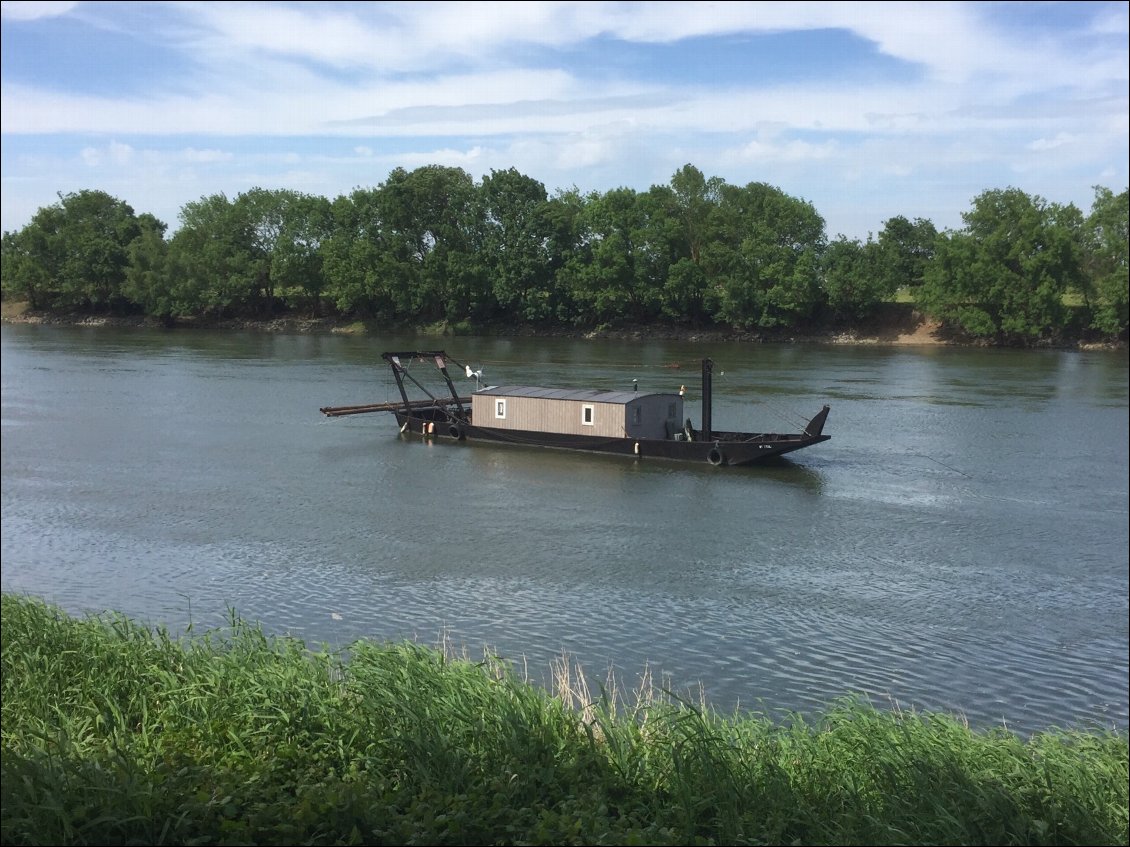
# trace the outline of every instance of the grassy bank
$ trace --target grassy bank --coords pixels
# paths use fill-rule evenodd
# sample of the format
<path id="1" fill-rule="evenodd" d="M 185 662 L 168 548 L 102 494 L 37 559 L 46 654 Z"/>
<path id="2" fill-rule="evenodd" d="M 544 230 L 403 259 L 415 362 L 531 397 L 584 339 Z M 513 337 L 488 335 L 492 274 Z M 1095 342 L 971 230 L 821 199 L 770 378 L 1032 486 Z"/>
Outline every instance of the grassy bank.
<path id="1" fill-rule="evenodd" d="M 672 702 L 644 688 L 626 702 L 610 692 L 588 703 L 576 672 L 559 666 L 557 696 L 525 683 L 499 660 L 469 661 L 416 645 L 357 642 L 345 656 L 308 652 L 295 640 L 270 638 L 234 617 L 229 630 L 177 640 L 118 616 L 74 618 L 35 600 L 5 595 L 2 600 L 2 839 L 4 844 L 337 843 L 412 844 L 749 844 L 1127 844 L 1128 746 L 1125 734 L 1048 732 L 1023 740 L 1002 730 L 979 734 L 944 716 L 886 712 L 846 700 L 817 721 L 774 722 L 754 715 L 724 716 Z"/>

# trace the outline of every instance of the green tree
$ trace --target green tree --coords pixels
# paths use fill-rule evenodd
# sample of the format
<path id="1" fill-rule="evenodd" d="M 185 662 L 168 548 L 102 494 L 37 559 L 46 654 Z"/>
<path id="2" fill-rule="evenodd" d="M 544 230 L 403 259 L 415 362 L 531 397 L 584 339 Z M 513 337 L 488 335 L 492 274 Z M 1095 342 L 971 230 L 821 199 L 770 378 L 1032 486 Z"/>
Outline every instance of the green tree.
<path id="1" fill-rule="evenodd" d="M 181 226 L 169 242 L 169 273 L 174 285 L 173 299 L 201 313 L 221 316 L 249 313 L 257 302 L 260 285 L 261 262 L 256 252 L 255 234 L 244 207 L 238 206 L 221 193 L 185 204 L 180 213 Z"/>
<path id="2" fill-rule="evenodd" d="M 585 230 L 584 216 L 585 200 L 578 188 L 574 187 L 567 190 L 558 190 L 547 202 L 544 214 L 547 236 L 546 251 L 552 275 L 549 282 L 550 298 L 553 304 L 551 319 L 564 324 L 576 324 L 582 321 L 581 308 L 575 300 L 571 285 L 572 271 L 578 255 L 584 252 Z"/>
<path id="3" fill-rule="evenodd" d="M 1084 292 L 1092 310 L 1092 327 L 1109 336 L 1126 336 L 1128 327 L 1128 301 L 1130 297 L 1128 271 L 1130 201 L 1127 189 L 1117 196 L 1109 189 L 1096 186 L 1093 204 L 1083 230 L 1083 262 L 1086 279 Z"/>
<path id="4" fill-rule="evenodd" d="M 5 300 L 26 301 L 33 310 L 45 309 L 54 302 L 54 282 L 51 270 L 58 265 L 58 260 L 51 257 L 52 248 L 56 246 L 41 226 L 34 222 L 18 231 L 4 233 L 0 242 L 0 289 Z"/>
<path id="5" fill-rule="evenodd" d="M 268 190 L 256 187 L 237 196 L 233 202 L 233 216 L 245 222 L 245 232 L 251 237 L 247 247 L 254 281 L 249 294 L 251 307 L 262 316 L 269 316 L 274 312 L 276 304 L 276 278 L 272 271 L 273 257 L 285 239 L 285 206 L 290 192 Z"/>
<path id="6" fill-rule="evenodd" d="M 840 236 L 828 245 L 822 256 L 822 271 L 824 294 L 827 305 L 833 316 L 840 319 L 863 319 L 873 314 L 878 306 L 891 295 L 889 283 L 880 270 L 882 249 L 880 244 L 870 239 L 865 243 Z"/>
<path id="7" fill-rule="evenodd" d="M 919 218 L 912 222 L 902 216 L 896 216 L 886 221 L 877 241 L 878 249 L 876 272 L 878 276 L 877 289 L 885 297 L 893 296 L 900 288 L 918 289 L 922 284 L 926 268 L 933 257 L 938 234 L 931 221 Z"/>
<path id="8" fill-rule="evenodd" d="M 719 210 L 721 239 L 704 257 L 704 261 L 719 270 L 713 285 L 717 300 L 717 320 L 738 327 L 759 326 L 763 327 L 794 326 L 812 316 L 821 301 L 820 259 L 825 247 L 824 222 L 810 203 L 792 197 L 765 183 L 751 183 L 744 187 L 724 186 Z"/>
<path id="9" fill-rule="evenodd" d="M 124 294 L 133 302 L 139 304 L 145 313 L 168 321 L 176 316 L 190 313 L 196 304 L 180 304 L 175 297 L 175 283 L 170 273 L 168 243 L 165 239 L 166 225 L 148 213 L 139 216 L 140 234 L 130 245 L 128 251 L 129 262 L 123 287 Z"/>
<path id="10" fill-rule="evenodd" d="M 493 296 L 479 252 L 482 241 L 482 221 L 476 188 L 470 176 L 461 169 L 426 165 L 411 172 L 397 167 L 379 188 L 378 201 L 385 245 L 383 266 L 391 284 L 399 315 L 422 320 L 460 320 L 488 315 L 493 311 Z"/>
<path id="11" fill-rule="evenodd" d="M 131 206 L 101 191 L 85 190 L 60 196 L 59 203 L 39 209 L 29 225 L 19 232 L 4 235 L 3 288 L 7 296 L 24 297 L 33 307 L 58 311 L 127 312 L 134 306 L 123 293 L 130 244 L 141 235 L 141 226 Z"/>
<path id="12" fill-rule="evenodd" d="M 331 205 L 331 221 L 330 234 L 322 248 L 326 286 L 324 295 L 340 313 L 389 321 L 395 317 L 397 299 L 391 295 L 390 276 L 382 264 L 391 261 L 391 255 L 384 236 L 377 189 L 356 189 L 350 195 L 336 198 Z"/>
<path id="13" fill-rule="evenodd" d="M 632 188 L 617 188 L 602 194 L 594 193 L 587 196 L 580 217 L 581 234 L 580 248 L 568 267 L 569 285 L 579 317 L 585 323 L 615 322 L 622 320 L 645 321 L 658 314 L 658 292 L 663 282 L 654 275 L 655 264 L 646 248 L 649 207 Z"/>
<path id="14" fill-rule="evenodd" d="M 512 169 L 493 172 L 483 179 L 480 189 L 484 211 L 483 255 L 495 302 L 502 315 L 524 321 L 543 321 L 552 316 L 557 306 L 554 295 L 554 261 L 550 251 L 553 241 L 553 219 L 550 215 L 547 192 L 543 184 Z"/>
<path id="15" fill-rule="evenodd" d="M 965 229 L 940 237 L 934 259 L 928 267 L 918 301 L 925 310 L 948 325 L 979 338 L 994 338 L 1009 343 L 1025 343 L 1059 334 L 1065 326 L 1064 292 L 1082 283 L 1080 239 L 1082 216 L 1074 205 L 1061 206 L 1012 188 L 985 192 L 975 199 L 971 211 L 963 214 Z"/>
<path id="16" fill-rule="evenodd" d="M 238 197 L 236 203 L 243 207 L 250 220 L 255 239 L 254 251 L 259 257 L 259 290 L 267 313 L 274 311 L 280 301 L 285 307 L 317 311 L 325 284 L 321 249 L 331 230 L 331 204 L 324 198 L 288 190 L 269 191 L 257 188 Z"/>
<path id="17" fill-rule="evenodd" d="M 330 203 L 326 199 L 288 190 L 268 190 L 257 187 L 238 196 L 234 204 L 235 216 L 245 219 L 251 236 L 249 250 L 256 278 L 251 297 L 258 305 L 257 310 L 264 315 L 271 315 L 281 306 L 310 308 L 316 310 L 324 285 L 320 247 L 330 231 Z"/>
<path id="18" fill-rule="evenodd" d="M 724 181 L 717 177 L 707 178 L 696 168 L 688 163 L 673 175 L 669 186 L 655 186 L 646 194 L 651 211 L 648 242 L 656 263 L 661 266 L 657 275 L 664 280 L 659 295 L 663 315 L 671 319 L 698 324 L 708 318 L 707 301 L 712 280 L 717 271 L 710 261 L 713 246 L 719 237 L 719 209 Z"/>

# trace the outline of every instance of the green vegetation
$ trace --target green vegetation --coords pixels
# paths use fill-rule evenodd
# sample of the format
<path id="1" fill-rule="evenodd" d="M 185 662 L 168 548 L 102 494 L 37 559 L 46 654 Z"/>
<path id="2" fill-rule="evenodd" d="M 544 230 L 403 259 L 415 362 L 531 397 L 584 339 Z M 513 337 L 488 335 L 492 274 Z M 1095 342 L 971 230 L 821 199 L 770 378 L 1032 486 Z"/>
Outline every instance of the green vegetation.
<path id="1" fill-rule="evenodd" d="M 1049 731 L 1023 740 L 1001 729 L 979 734 L 950 717 L 879 710 L 847 700 L 818 720 L 777 723 L 756 715 L 723 716 L 657 695 L 646 683 L 627 704 L 613 690 L 591 703 L 582 678 L 564 662 L 557 668 L 558 695 L 525 683 L 497 658 L 475 662 L 411 644 L 354 643 L 345 656 L 309 652 L 295 640 L 270 638 L 233 615 L 230 630 L 176 639 L 116 615 L 75 619 L 35 600 L 7 595 L 2 598 L 2 798 L 0 832 L 3 844 L 487 844 L 935 844 L 1127 844 L 1128 748 L 1125 733 Z"/>
<path id="2" fill-rule="evenodd" d="M 938 239 L 934 261 L 928 265 L 918 301 L 925 310 L 974 336 L 1023 341 L 1049 337 L 1061 332 L 1067 326 L 1064 298 L 1069 291 L 1084 291 L 1088 287 L 1082 272 L 1082 215 L 1072 206 L 1059 207 L 1015 190 L 988 192 L 978 198 L 975 208 L 964 216 L 967 230 Z"/>
<path id="3" fill-rule="evenodd" d="M 436 166 L 393 170 L 384 183 L 329 200 L 285 190 L 253 189 L 231 200 L 220 193 L 183 206 L 178 230 L 167 239 L 165 224 L 99 191 L 79 191 L 38 212 L 24 229 L 3 234 L 0 292 L 5 300 L 27 301 L 35 311 L 147 315 L 170 322 L 180 318 L 266 318 L 294 315 L 405 325 L 592 327 L 636 323 L 792 331 L 840 326 L 873 318 L 886 303 L 909 297 L 952 336 L 1005 344 L 1025 345 L 1067 339 L 1126 340 L 1130 310 L 1128 258 L 1129 195 L 1097 186 L 1091 215 L 1012 189 L 987 191 L 974 199 L 961 230 L 939 233 L 930 221 L 894 216 L 867 242 L 841 237 L 828 242 L 823 219 L 812 205 L 763 182 L 733 187 L 688 165 L 644 193 L 626 187 L 583 195 L 573 189 L 549 196 L 543 184 L 512 169 L 493 172 L 478 184 L 462 169 Z"/>

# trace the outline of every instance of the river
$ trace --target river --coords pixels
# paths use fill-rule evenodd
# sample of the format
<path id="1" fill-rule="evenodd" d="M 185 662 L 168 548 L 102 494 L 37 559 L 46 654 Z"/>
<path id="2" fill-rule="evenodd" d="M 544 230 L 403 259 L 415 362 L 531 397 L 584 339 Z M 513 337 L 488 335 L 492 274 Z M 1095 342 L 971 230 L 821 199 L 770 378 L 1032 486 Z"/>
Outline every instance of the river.
<path id="1" fill-rule="evenodd" d="M 2 589 L 43 598 L 73 613 L 111 610 L 179 632 L 220 626 L 231 612 L 314 646 L 342 647 L 359 638 L 449 643 L 478 658 L 487 650 L 512 660 L 537 682 L 563 654 L 580 663 L 594 692 L 611 672 L 628 691 L 645 675 L 718 709 L 816 713 L 835 698 L 858 693 L 878 705 L 961 714 L 973 725 L 1031 732 L 1048 727 L 1128 726 L 1128 368 L 1127 353 L 544 339 L 376 337 L 3 325 L 2 338 Z M 686 384 L 689 414 L 697 415 L 699 359 L 714 358 L 714 426 L 721 429 L 795 430 L 828 402 L 831 440 L 795 454 L 779 467 L 738 469 L 487 445 L 431 444 L 402 437 L 386 413 L 327 419 L 318 407 L 388 401 L 398 396 L 379 357 L 382 350 L 445 347 L 459 361 L 483 368 L 487 382 L 670 391 Z"/>

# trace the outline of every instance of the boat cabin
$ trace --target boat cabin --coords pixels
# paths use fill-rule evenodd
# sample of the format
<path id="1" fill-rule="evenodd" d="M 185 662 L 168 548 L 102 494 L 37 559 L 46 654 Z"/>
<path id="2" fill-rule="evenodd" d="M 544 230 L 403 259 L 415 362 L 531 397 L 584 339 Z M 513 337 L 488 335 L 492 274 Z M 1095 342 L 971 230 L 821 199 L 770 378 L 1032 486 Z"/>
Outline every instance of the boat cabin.
<path id="1" fill-rule="evenodd" d="M 617 438 L 668 439 L 682 428 L 683 398 L 678 394 L 593 390 L 578 390 L 515 386 L 489 386 L 472 393 L 472 420 L 476 426 L 508 430 Z"/>

